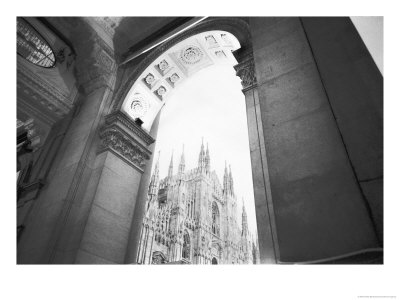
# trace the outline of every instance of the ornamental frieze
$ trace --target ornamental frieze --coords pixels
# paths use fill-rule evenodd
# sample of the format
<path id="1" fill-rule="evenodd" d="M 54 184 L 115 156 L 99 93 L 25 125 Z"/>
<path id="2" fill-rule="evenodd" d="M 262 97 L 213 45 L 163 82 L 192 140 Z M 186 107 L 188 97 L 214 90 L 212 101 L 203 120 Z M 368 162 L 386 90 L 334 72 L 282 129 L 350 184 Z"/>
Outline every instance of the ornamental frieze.
<path id="1" fill-rule="evenodd" d="M 146 162 L 150 157 L 148 154 L 139 147 L 129 138 L 123 133 L 115 128 L 107 128 L 100 132 L 101 144 L 101 150 L 107 149 L 111 149 L 129 162 L 142 170 L 145 166 Z"/>

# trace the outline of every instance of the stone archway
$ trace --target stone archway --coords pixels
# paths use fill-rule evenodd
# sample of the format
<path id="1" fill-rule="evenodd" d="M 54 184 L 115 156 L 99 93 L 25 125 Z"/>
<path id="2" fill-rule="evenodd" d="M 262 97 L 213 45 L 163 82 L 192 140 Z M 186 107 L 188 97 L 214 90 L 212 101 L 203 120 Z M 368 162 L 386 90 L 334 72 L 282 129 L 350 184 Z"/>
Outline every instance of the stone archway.
<path id="1" fill-rule="evenodd" d="M 213 257 L 212 260 L 211 264 L 213 265 L 217 265 L 218 263 L 218 262 L 217 258 Z"/>
<path id="2" fill-rule="evenodd" d="M 148 91 L 152 92 L 151 96 L 158 102 L 164 100 L 165 87 L 171 89 L 171 77 L 165 78 L 163 71 L 172 65 L 180 72 L 170 71 L 168 76 L 176 75 L 179 80 L 182 75 L 186 78 L 191 70 L 184 70 L 176 67 L 177 63 L 173 56 L 178 50 L 181 56 L 183 52 L 198 47 L 193 45 L 202 45 L 203 49 L 210 45 L 204 45 L 210 35 L 215 41 L 221 43 L 222 32 L 232 40 L 238 40 L 226 50 L 233 51 L 235 58 L 239 63 L 235 67 L 238 76 L 242 79 L 243 93 L 251 96 L 256 85 L 255 72 L 248 24 L 240 18 L 214 18 L 205 22 L 160 46 L 147 55 L 125 80 L 122 84 L 114 99 L 113 110 L 121 110 L 135 119 L 135 113 L 129 111 L 133 104 L 143 102 L 143 95 Z M 135 258 L 142 217 L 144 213 L 144 203 L 138 199 L 145 199 L 149 180 L 152 162 L 150 158 L 142 177 L 135 207 L 135 214 L 132 221 L 130 246 L 127 252 L 126 262 L 134 262 Z M 268 203 L 269 207 L 259 208 L 259 214 L 269 217 L 260 219 L 264 228 L 267 228 L 262 243 L 268 250 L 264 252 L 269 262 L 276 262 L 279 250 L 277 246 L 276 233 L 274 222 L 272 202 L 269 198 Z M 143 124 L 155 137 L 158 129 L 158 120 L 161 114 L 153 111 L 154 124 L 145 119 Z M 190 41 L 190 47 L 182 50 L 178 46 L 185 41 Z M 213 45 L 208 49 L 212 49 L 212 53 L 208 52 L 209 57 L 223 48 L 217 48 Z M 249 135 L 257 138 L 256 128 L 249 128 Z M 263 184 L 265 189 L 270 189 L 267 177 Z M 258 202 L 265 202 L 262 195 L 258 195 Z M 262 162 L 257 156 L 257 164 L 261 164 L 266 161 L 266 157 Z M 200 35 L 203 42 L 194 41 Z M 140 105 L 141 109 L 146 109 L 147 105 Z M 159 89 L 163 89 L 163 94 L 159 94 Z M 226 51 L 226 56 L 233 55 Z M 127 99 L 131 99 L 129 105 Z"/>
<path id="3" fill-rule="evenodd" d="M 365 251 L 381 253 L 383 244 L 383 168 L 382 164 L 383 154 L 383 79 L 349 18 L 210 18 L 154 49 L 145 56 L 117 67 L 113 49 L 92 27 L 85 23 L 83 32 L 80 18 L 51 20 L 58 29 L 69 28 L 67 36 L 72 37 L 77 56 L 76 60 L 77 76 L 80 88 L 79 103 L 58 128 L 54 128 L 55 148 L 50 141 L 48 146 L 52 154 L 42 158 L 46 182 L 39 195 L 34 195 L 35 202 L 18 245 L 18 263 L 131 263 L 135 260 L 145 201 L 136 201 L 146 193 L 152 160 L 152 148 L 156 137 L 158 114 L 149 133 L 121 111 L 123 102 L 131 87 L 151 62 L 178 42 L 198 33 L 213 30 L 228 31 L 237 38 L 241 46 L 234 54 L 238 62 L 236 70 L 241 79 L 246 103 L 261 263 L 285 263 L 319 261 Z"/>
<path id="4" fill-rule="evenodd" d="M 319 258 L 334 257 L 338 254 L 349 253 L 362 249 L 374 248 L 378 245 L 368 201 L 363 194 L 362 187 L 354 179 L 353 158 L 347 156 L 347 144 L 354 148 L 350 140 L 343 141 L 342 133 L 348 129 L 335 122 L 331 101 L 322 80 L 307 31 L 302 18 L 251 18 L 247 21 L 237 18 L 220 20 L 216 18 L 205 22 L 194 29 L 166 43 L 148 55 L 122 84 L 123 88 L 115 99 L 113 109 L 120 109 L 129 88 L 148 65 L 161 53 L 187 37 L 211 28 L 221 30 L 221 22 L 225 30 L 235 35 L 243 47 L 235 53 L 238 64 L 235 68 L 241 79 L 246 101 L 258 232 L 261 262 L 265 263 L 310 261 Z M 136 244 L 137 232 L 143 211 L 142 204 L 138 200 L 131 229 L 131 246 L 128 250 L 126 263 L 135 260 L 128 257 L 137 250 L 131 247 Z M 351 233 L 344 224 L 352 223 Z M 321 239 L 325 241 L 329 247 L 321 246 Z M 325 181 L 321 178 L 333 178 L 337 179 Z M 334 174 L 341 174 L 339 181 Z M 298 180 L 304 181 L 299 188 Z M 322 146 L 321 137 L 326 141 Z M 320 233 L 329 233 L 329 237 Z"/>

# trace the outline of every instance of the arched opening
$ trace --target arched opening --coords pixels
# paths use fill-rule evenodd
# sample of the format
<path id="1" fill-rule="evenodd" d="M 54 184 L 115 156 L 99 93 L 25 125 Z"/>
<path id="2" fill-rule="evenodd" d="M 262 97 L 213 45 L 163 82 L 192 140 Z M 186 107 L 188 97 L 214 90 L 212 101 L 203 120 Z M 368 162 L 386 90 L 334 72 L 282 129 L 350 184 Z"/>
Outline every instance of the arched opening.
<path id="1" fill-rule="evenodd" d="M 186 231 L 183 238 L 182 256 L 183 259 L 190 260 L 190 253 L 191 249 L 190 238 L 189 233 Z"/>
<path id="2" fill-rule="evenodd" d="M 218 263 L 217 259 L 214 257 L 212 259 L 212 263 L 213 265 L 217 265 Z"/>
<path id="3" fill-rule="evenodd" d="M 218 236 L 220 235 L 220 215 L 218 207 L 216 203 L 214 202 L 213 201 L 212 208 L 212 233 Z"/>
<path id="4" fill-rule="evenodd" d="M 141 127 L 149 131 L 158 113 L 173 95 L 178 88 L 199 71 L 214 65 L 228 64 L 232 66 L 238 64 L 232 53 L 240 48 L 240 44 L 236 37 L 229 32 L 216 30 L 199 33 L 189 37 L 180 42 L 161 54 L 148 64 L 146 68 L 138 77 L 125 97 L 122 105 L 121 110 L 130 116 L 134 120 L 141 119 Z"/>
<path id="5" fill-rule="evenodd" d="M 151 61 L 139 76 L 127 94 L 122 106 L 121 110 L 140 123 L 145 130 L 156 129 L 157 137 L 155 154 L 161 149 L 161 153 L 170 152 L 158 147 L 162 138 L 163 118 L 175 104 L 175 120 L 182 111 L 182 106 L 194 97 L 189 94 L 177 101 L 184 86 L 212 71 L 221 71 L 225 75 L 213 77 L 214 82 L 222 81 L 229 76 L 236 81 L 234 90 L 239 94 L 240 100 L 232 99 L 229 86 L 225 88 L 223 97 L 231 101 L 219 105 L 217 100 L 207 102 L 207 96 L 202 102 L 202 106 L 212 111 L 215 106 L 225 107 L 225 111 L 220 111 L 220 116 L 208 116 L 207 120 L 236 115 L 227 111 L 229 107 L 234 107 L 234 103 L 241 105 L 241 111 L 244 122 L 233 120 L 229 127 L 220 132 L 221 137 L 225 134 L 232 135 L 236 130 L 232 124 L 243 124 L 242 130 L 247 137 L 243 143 L 247 148 L 241 153 L 247 155 L 248 173 L 250 191 L 247 195 L 239 194 L 248 198 L 254 214 L 254 199 L 251 172 L 250 154 L 246 119 L 245 100 L 241 90 L 240 79 L 235 74 L 233 66 L 238 65 L 233 53 L 241 47 L 236 37 L 228 32 L 215 30 L 198 33 L 178 43 Z M 225 168 L 226 177 L 224 174 L 224 159 L 220 157 L 212 161 L 211 167 L 221 164 L 216 173 L 210 166 L 210 158 L 208 154 L 208 146 L 202 144 L 203 149 L 199 155 L 198 166 L 184 174 L 185 166 L 185 159 L 180 159 L 177 176 L 186 180 L 195 173 L 204 172 L 211 183 L 209 196 L 213 196 L 218 202 L 206 200 L 204 195 L 195 184 L 177 185 L 184 189 L 187 188 L 185 202 L 182 208 L 185 229 L 194 228 L 196 218 L 201 211 L 202 202 L 207 201 L 207 216 L 209 232 L 217 239 L 222 239 L 221 232 L 231 232 L 230 240 L 236 235 L 240 236 L 240 206 L 237 202 L 237 192 L 241 188 L 235 189 L 231 168 Z M 175 174 L 172 169 L 176 168 L 172 155 L 167 178 L 160 178 L 162 189 L 173 189 Z M 221 229 L 221 211 L 225 212 L 223 218 L 230 220 L 226 226 L 231 226 L 232 230 Z M 170 145 L 175 134 L 175 130 L 167 130 Z M 233 146 L 225 148 L 225 154 L 239 147 Z M 198 128 L 208 121 L 194 122 Z M 229 161 L 241 161 L 243 157 L 237 156 Z M 243 170 L 239 165 L 233 165 L 233 170 Z M 235 181 L 237 186 L 244 181 L 239 179 Z M 186 255 L 184 246 L 182 252 L 182 259 Z M 208 90 L 215 92 L 218 88 L 212 87 Z M 207 84 L 203 84 L 203 90 L 207 90 Z M 223 205 L 222 210 L 218 209 L 219 204 Z M 173 235 L 174 230 L 173 225 L 170 229 Z M 191 109 L 199 114 L 196 108 Z M 198 133 L 198 139 L 203 135 Z M 232 240 L 233 244 L 240 243 Z M 258 235 L 254 229 L 254 236 Z M 246 172 L 237 172 L 236 175 Z M 253 223 L 256 229 L 254 216 Z M 194 137 L 195 133 L 189 132 Z M 172 218 L 170 224 L 177 224 L 173 223 Z M 181 142 L 186 143 L 187 139 Z M 190 151 L 185 150 L 185 154 Z M 155 122 L 158 117 L 159 121 Z"/>
<path id="6" fill-rule="evenodd" d="M 257 199 L 257 210 L 263 261 L 273 258 L 277 261 L 290 262 L 322 259 L 381 244 L 376 242 L 376 230 L 381 225 L 367 208 L 374 208 L 375 195 L 366 186 L 376 182 L 354 182 L 360 170 L 367 173 L 358 179 L 377 178 L 379 189 L 382 185 L 381 168 L 374 169 L 375 163 L 381 164 L 382 150 L 374 154 L 374 163 L 369 164 L 372 152 L 366 155 L 358 149 L 381 149 L 381 104 L 380 96 L 382 76 L 370 81 L 372 89 L 350 80 L 357 75 L 357 68 L 339 70 L 347 76 L 336 76 L 331 67 L 343 65 L 341 59 L 349 48 L 336 42 L 332 37 L 345 35 L 343 41 L 360 40 L 349 20 L 335 20 L 330 26 L 327 20 L 307 18 L 280 18 L 276 19 L 252 18 L 232 18 L 235 24 L 245 19 L 255 48 L 236 51 L 243 85 L 249 117 L 249 131 L 253 130 L 251 149 Z M 41 162 L 25 169 L 37 189 L 35 210 L 25 206 L 23 210 L 35 211 L 30 218 L 18 218 L 19 225 L 29 223 L 19 244 L 18 262 L 35 262 L 88 261 L 75 246 L 72 254 L 56 254 L 68 248 L 71 235 L 82 245 L 93 244 L 92 254 L 114 262 L 132 262 L 130 251 L 137 245 L 128 241 L 127 230 L 131 229 L 130 240 L 139 240 L 139 234 L 135 233 L 143 213 L 139 206 L 144 199 L 138 183 L 147 181 L 147 167 L 151 165 L 153 137 L 139 127 L 146 112 L 152 109 L 141 102 L 139 93 L 128 106 L 138 123 L 132 122 L 127 111 L 120 111 L 123 100 L 130 87 L 126 88 L 127 80 L 130 86 L 138 79 L 151 96 L 164 105 L 170 92 L 176 91 L 181 78 L 178 73 L 167 73 L 169 61 L 155 61 L 181 41 L 195 34 L 171 36 L 171 42 L 164 43 L 126 65 L 119 64 L 124 52 L 115 51 L 96 38 L 103 35 L 92 26 L 76 37 L 85 21 L 55 23 L 53 28 L 72 28 L 66 36 L 72 37 L 77 48 L 76 70 L 67 73 L 78 80 L 79 95 L 75 97 L 73 84 L 61 93 L 49 95 L 46 101 L 30 101 L 31 95 L 21 96 L 24 102 L 46 106 L 35 111 L 46 111 L 49 121 L 47 128 L 51 128 L 64 112 L 69 112 L 76 99 L 80 98 L 76 113 L 72 114 L 58 127 L 54 127 L 54 135 L 46 142 L 51 151 L 41 153 Z M 106 229 L 111 222 L 95 212 L 100 201 L 108 205 L 110 196 L 114 198 L 109 216 L 118 224 L 115 233 L 119 245 L 129 244 L 127 252 L 124 246 L 115 258 L 112 251 L 97 252 L 113 245 L 108 238 L 92 240 L 95 235 L 86 228 L 97 228 L 100 220 Z M 18 83 L 31 89 L 30 93 L 41 90 L 31 82 L 36 67 L 18 55 Z M 185 60 L 188 68 L 199 65 L 206 53 L 190 44 L 174 58 Z M 53 40 L 42 34 L 57 55 L 55 68 L 40 69 L 40 74 L 47 73 L 50 77 L 61 65 L 65 71 L 70 64 L 59 65 L 64 49 L 54 47 Z M 363 112 L 365 102 L 358 100 L 370 98 L 372 109 L 362 122 L 353 112 Z M 342 86 L 358 86 L 357 94 L 337 93 L 328 87 Z M 361 129 L 372 134 L 359 139 L 362 144 L 353 144 L 351 135 Z M 120 176 L 92 172 L 95 165 L 98 170 L 108 170 L 112 167 Z M 198 33 L 214 30 L 229 31 L 226 27 L 206 28 L 200 23 Z M 66 104 L 59 112 L 49 105 L 57 99 Z M 48 182 L 42 192 L 34 180 L 43 178 Z M 40 241 L 34 237 L 42 235 L 44 226 L 54 226 L 55 230 L 47 231 Z M 211 200 L 202 208 L 211 220 Z M 351 131 L 343 120 L 358 120 Z M 84 215 L 72 208 L 77 203 L 86 209 Z M 142 74 L 149 65 L 154 68 L 155 74 Z M 127 188 L 118 198 L 116 192 L 122 186 Z M 357 54 L 360 45 L 356 42 L 352 54 Z M 31 110 L 21 106 L 21 116 Z M 257 69 L 257 83 L 250 68 Z M 324 66 L 325 57 L 335 58 Z M 29 197 L 19 203 L 34 203 Z M 182 229 L 175 238 L 181 243 Z M 358 55 L 352 56 L 351 65 L 358 60 Z M 377 111 L 379 119 L 369 122 Z M 185 213 L 183 206 L 173 212 Z M 114 107 L 109 107 L 111 97 L 114 97 Z M 54 201 L 55 191 L 61 201 Z M 202 256 L 209 262 L 210 255 L 206 254 Z M 316 29 L 325 28 L 325 35 Z M 85 224 L 78 228 L 70 224 Z M 45 90 L 52 91 L 52 83 Z M 376 200 L 381 205 L 381 194 Z M 207 237 L 207 246 L 213 242 Z M 192 257 L 198 254 L 192 248 Z M 226 192 L 232 190 L 227 183 Z M 149 228 L 156 226 L 149 221 Z M 364 127 L 372 123 L 374 128 Z M 181 217 L 172 226 L 185 218 Z M 114 72 L 118 64 L 118 75 Z M 248 67 L 248 74 L 242 66 Z M 344 96 L 350 101 L 342 101 Z"/>

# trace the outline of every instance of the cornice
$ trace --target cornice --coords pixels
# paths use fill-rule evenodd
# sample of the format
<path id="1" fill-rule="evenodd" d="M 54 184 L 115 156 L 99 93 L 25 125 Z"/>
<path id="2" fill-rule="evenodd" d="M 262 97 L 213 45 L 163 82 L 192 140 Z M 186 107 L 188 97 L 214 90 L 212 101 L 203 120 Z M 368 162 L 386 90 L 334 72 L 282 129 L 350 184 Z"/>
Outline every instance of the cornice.
<path id="1" fill-rule="evenodd" d="M 71 100 L 49 84 L 45 82 L 32 73 L 30 70 L 25 67 L 20 67 L 20 64 L 17 69 L 17 92 L 20 93 L 19 98 L 24 94 L 28 97 L 33 99 L 31 101 L 37 101 L 39 105 L 43 105 L 45 107 L 59 118 L 67 114 L 71 110 L 73 106 Z"/>
<path id="2" fill-rule="evenodd" d="M 125 161 L 143 173 L 146 164 L 146 160 L 150 160 L 150 151 L 146 151 L 136 143 L 133 139 L 126 135 L 126 133 L 116 126 L 109 127 L 103 128 L 100 133 L 101 144 L 99 148 L 99 153 L 110 150 L 120 157 Z"/>
<path id="3" fill-rule="evenodd" d="M 105 124 L 110 125 L 118 122 L 125 126 L 126 128 L 145 142 L 146 146 L 148 146 L 155 142 L 155 139 L 152 137 L 142 128 L 133 121 L 130 118 L 120 111 L 118 111 L 110 114 L 106 116 L 105 120 Z"/>
<path id="4" fill-rule="evenodd" d="M 144 172 L 144 168 L 147 160 L 149 160 L 152 153 L 147 147 L 154 142 L 154 139 L 135 123 L 127 118 L 122 112 L 115 112 L 105 117 L 105 124 L 101 129 L 99 134 L 100 136 L 101 142 L 98 153 L 109 150 L 137 169 L 141 172 Z"/>
<path id="5" fill-rule="evenodd" d="M 56 100 L 67 109 L 72 109 L 72 99 L 70 99 L 68 95 L 66 95 L 49 83 L 48 83 L 42 79 L 33 72 L 22 63 L 18 63 L 17 70 L 17 81 L 26 81 L 34 87 L 39 91 L 52 98 Z"/>

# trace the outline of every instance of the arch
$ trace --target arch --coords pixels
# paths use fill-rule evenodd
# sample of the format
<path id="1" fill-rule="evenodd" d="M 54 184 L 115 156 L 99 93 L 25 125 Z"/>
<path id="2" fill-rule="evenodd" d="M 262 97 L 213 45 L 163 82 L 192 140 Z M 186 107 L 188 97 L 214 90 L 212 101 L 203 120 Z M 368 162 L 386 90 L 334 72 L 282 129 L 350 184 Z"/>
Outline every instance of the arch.
<path id="1" fill-rule="evenodd" d="M 217 265 L 218 263 L 218 262 L 217 258 L 213 257 L 212 259 L 212 263 L 213 265 Z"/>
<path id="2" fill-rule="evenodd" d="M 135 63 L 128 63 L 119 67 L 118 73 L 122 75 L 114 85 L 118 87 L 115 92 L 108 113 L 122 111 L 123 105 L 126 98 L 136 82 L 140 82 L 144 83 L 145 78 L 141 77 L 145 72 L 149 66 L 154 65 L 157 59 L 162 55 L 180 42 L 195 35 L 215 30 L 220 31 L 225 31 L 233 35 L 240 47 L 234 52 L 229 52 L 234 58 L 239 57 L 241 60 L 242 56 L 251 50 L 251 39 L 249 25 L 244 18 L 210 18 L 197 25 L 193 28 L 186 31 L 149 51 L 145 56 L 135 59 Z M 192 218 L 195 218 L 196 212 L 196 192 L 193 197 L 193 203 L 191 209 Z M 158 129 L 158 124 L 156 121 L 151 128 L 151 132 L 156 133 Z M 132 237 L 133 248 L 136 249 L 137 237 L 135 233 Z M 218 236 L 219 234 L 219 221 L 215 229 Z M 140 209 L 140 202 L 138 201 L 136 205 Z M 133 249 L 132 256 L 137 255 Z M 159 111 L 157 118 L 161 115 Z M 242 61 L 238 61 L 234 63 L 239 63 Z M 135 228 L 131 231 L 134 232 Z"/>
<path id="3" fill-rule="evenodd" d="M 189 233 L 186 230 L 185 233 L 183 237 L 182 257 L 184 259 L 190 260 L 190 257 L 191 245 Z"/>
<path id="4" fill-rule="evenodd" d="M 240 45 L 240 52 L 245 52 L 252 48 L 250 30 L 247 18 L 223 17 L 218 18 L 214 17 L 203 21 L 194 27 L 159 45 L 149 52 L 138 65 L 128 63 L 119 67 L 119 69 L 126 69 L 125 74 L 130 74 L 125 78 L 121 79 L 118 90 L 115 93 L 112 101 L 111 112 L 119 111 L 121 108 L 123 103 L 129 92 L 142 73 L 146 70 L 151 63 L 152 63 L 165 52 L 180 42 L 197 34 L 216 30 L 221 31 L 225 31 L 233 35 L 238 41 Z"/>
<path id="5" fill-rule="evenodd" d="M 121 107 L 121 111 L 134 120 L 140 117 L 142 129 L 150 130 L 153 122 L 161 109 L 169 100 L 177 90 L 196 73 L 204 69 L 214 65 L 229 65 L 233 67 L 237 62 L 232 52 L 240 48 L 240 44 L 236 37 L 225 31 L 219 31 L 216 30 L 199 33 L 187 38 L 176 44 L 156 58 L 140 75 L 127 94 Z"/>

